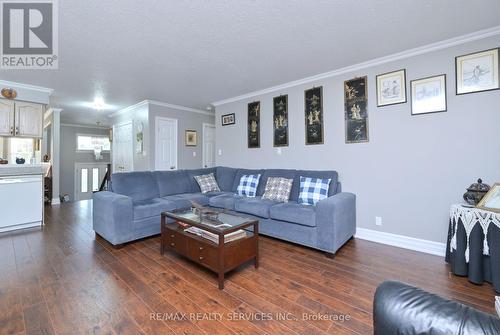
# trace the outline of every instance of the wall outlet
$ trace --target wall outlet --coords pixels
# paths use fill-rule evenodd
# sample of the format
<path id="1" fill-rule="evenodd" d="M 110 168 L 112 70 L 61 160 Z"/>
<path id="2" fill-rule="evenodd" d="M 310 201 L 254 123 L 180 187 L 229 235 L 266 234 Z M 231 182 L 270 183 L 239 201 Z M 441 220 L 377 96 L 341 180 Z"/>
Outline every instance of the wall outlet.
<path id="1" fill-rule="evenodd" d="M 222 155 L 222 151 L 220 148 L 218 151 L 218 155 L 221 156 Z"/>
<path id="2" fill-rule="evenodd" d="M 382 226 L 382 217 L 376 216 L 375 219 L 375 224 L 378 226 Z"/>
<path id="3" fill-rule="evenodd" d="M 193 151 L 193 157 L 196 157 L 197 155 L 196 151 Z"/>

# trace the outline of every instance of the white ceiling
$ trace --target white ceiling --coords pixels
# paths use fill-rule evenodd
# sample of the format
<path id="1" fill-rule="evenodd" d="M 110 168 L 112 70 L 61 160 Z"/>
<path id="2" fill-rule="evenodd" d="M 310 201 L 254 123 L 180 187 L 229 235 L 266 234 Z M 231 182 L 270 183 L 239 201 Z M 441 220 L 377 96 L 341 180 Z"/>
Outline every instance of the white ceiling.
<path id="1" fill-rule="evenodd" d="M 194 0 L 188 1 L 168 0 L 59 0 L 59 70 L 4 70 L 0 72 L 0 79 L 53 88 L 52 106 L 63 108 L 63 122 L 76 123 L 109 122 L 106 114 L 145 99 L 151 99 L 201 109 L 211 102 L 231 97 L 376 58 L 483 29 L 500 25 L 500 0 L 356 0 L 231 0 Z M 96 112 L 82 104 L 92 102 L 96 95 L 102 95 L 106 103 L 114 106 L 113 110 Z"/>

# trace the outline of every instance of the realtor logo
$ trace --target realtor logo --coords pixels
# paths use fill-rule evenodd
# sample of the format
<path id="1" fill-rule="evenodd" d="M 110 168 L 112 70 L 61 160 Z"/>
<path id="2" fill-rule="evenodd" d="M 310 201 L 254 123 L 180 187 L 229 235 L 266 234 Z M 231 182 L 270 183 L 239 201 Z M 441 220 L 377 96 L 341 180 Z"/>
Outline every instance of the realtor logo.
<path id="1" fill-rule="evenodd" d="M 29 1 L 21 0 L 0 0 L 0 16 L 2 21 L 1 28 L 1 57 L 0 68 L 5 69 L 58 69 L 58 49 L 57 0 L 33 0 Z"/>

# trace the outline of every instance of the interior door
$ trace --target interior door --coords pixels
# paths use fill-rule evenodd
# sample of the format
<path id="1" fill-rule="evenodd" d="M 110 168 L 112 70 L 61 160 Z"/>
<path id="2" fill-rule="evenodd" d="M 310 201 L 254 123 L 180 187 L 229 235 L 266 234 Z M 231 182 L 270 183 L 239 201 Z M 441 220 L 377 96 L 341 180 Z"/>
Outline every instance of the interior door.
<path id="1" fill-rule="evenodd" d="M 157 117 L 155 120 L 155 131 L 156 135 L 155 140 L 155 170 L 177 170 L 177 120 Z"/>
<path id="2" fill-rule="evenodd" d="M 29 137 L 38 138 L 42 138 L 43 134 L 43 122 L 44 106 L 39 104 L 23 102 L 16 102 L 15 105 L 15 132 L 17 136 Z"/>
<path id="3" fill-rule="evenodd" d="M 203 127 L 203 168 L 215 167 L 215 126 L 210 124 L 204 124 Z"/>
<path id="4" fill-rule="evenodd" d="M 75 191 L 74 200 L 76 201 L 92 199 L 93 192 L 98 191 L 101 183 L 106 174 L 107 170 L 107 163 L 76 163 L 75 166 L 76 173 L 75 174 Z"/>
<path id="5" fill-rule="evenodd" d="M 114 126 L 113 129 L 112 157 L 113 165 L 113 173 L 120 172 L 128 172 L 133 171 L 133 127 L 132 122 Z"/>
<path id="6" fill-rule="evenodd" d="M 12 136 L 14 133 L 14 102 L 9 100 L 0 99 L 0 136 Z"/>

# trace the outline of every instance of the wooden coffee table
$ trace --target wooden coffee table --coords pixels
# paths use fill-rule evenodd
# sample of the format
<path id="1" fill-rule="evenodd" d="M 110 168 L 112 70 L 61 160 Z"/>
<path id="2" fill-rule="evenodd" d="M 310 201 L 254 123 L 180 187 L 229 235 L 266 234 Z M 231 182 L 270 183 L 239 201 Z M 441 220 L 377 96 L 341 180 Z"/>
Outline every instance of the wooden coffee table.
<path id="1" fill-rule="evenodd" d="M 193 213 L 191 209 L 161 213 L 161 255 L 167 250 L 175 252 L 217 273 L 219 290 L 224 288 L 224 277 L 227 272 L 250 260 L 254 260 L 255 268 L 258 268 L 258 221 L 223 212 L 219 213 L 216 219 L 201 217 Z M 187 232 L 176 222 L 180 222 L 190 226 L 202 229 L 216 235 L 219 243 L 213 242 L 203 237 Z M 246 231 L 246 236 L 237 240 L 224 243 L 225 236 L 241 229 Z M 215 227 L 222 224 L 230 225 L 228 227 Z M 253 232 L 244 229 L 253 226 Z M 168 222 L 167 218 L 173 219 L 173 222 Z"/>

